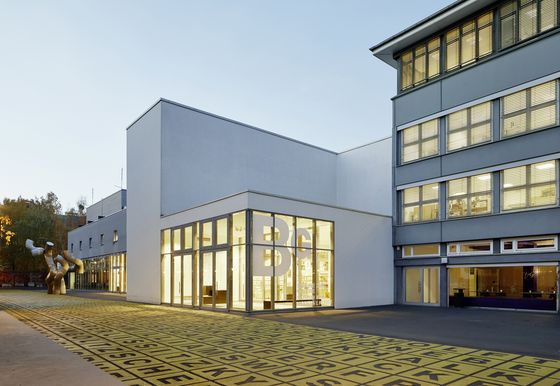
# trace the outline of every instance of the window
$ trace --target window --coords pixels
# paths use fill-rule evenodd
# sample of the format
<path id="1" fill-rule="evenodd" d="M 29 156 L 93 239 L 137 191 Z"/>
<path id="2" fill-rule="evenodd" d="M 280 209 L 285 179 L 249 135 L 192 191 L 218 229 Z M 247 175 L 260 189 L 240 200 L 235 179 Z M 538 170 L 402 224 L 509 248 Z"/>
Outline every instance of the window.
<path id="1" fill-rule="evenodd" d="M 501 245 L 502 253 L 520 253 L 529 252 L 552 251 L 556 251 L 558 248 L 557 240 L 558 242 L 557 236 L 543 236 L 541 237 L 536 237 L 512 239 L 505 239 L 501 241 Z"/>
<path id="2" fill-rule="evenodd" d="M 403 257 L 419 257 L 436 256 L 440 256 L 440 248 L 439 244 L 424 244 L 422 245 L 408 245 L 403 247 Z"/>
<path id="3" fill-rule="evenodd" d="M 452 113 L 447 118 L 447 150 L 451 151 L 490 141 L 492 137 L 491 132 L 491 102 L 486 102 L 481 104 Z"/>
<path id="4" fill-rule="evenodd" d="M 90 236 L 88 243 L 88 246 L 90 250 L 92 247 L 92 239 Z"/>
<path id="5" fill-rule="evenodd" d="M 118 242 L 119 238 L 118 232 L 119 231 L 115 230 L 113 232 L 113 243 L 114 243 Z"/>
<path id="6" fill-rule="evenodd" d="M 74 252 L 74 245 L 75 244 L 71 243 L 70 250 L 71 253 Z"/>
<path id="7" fill-rule="evenodd" d="M 101 246 L 104 245 L 104 234 L 100 234 L 100 244 Z"/>
<path id="8" fill-rule="evenodd" d="M 539 163 L 508 169 L 502 171 L 502 211 L 516 210 L 535 207 L 538 207 L 556 204 L 557 200 L 556 177 L 556 161 L 547 161 Z"/>
<path id="9" fill-rule="evenodd" d="M 449 256 L 456 255 L 463 255 L 486 254 L 493 254 L 493 245 L 491 240 L 487 240 L 485 241 L 461 242 L 453 243 L 449 243 L 447 248 Z"/>
<path id="10" fill-rule="evenodd" d="M 405 163 L 419 159 L 439 154 L 439 142 L 438 138 L 439 132 L 439 123 L 437 118 L 420 124 L 409 127 L 403 130 L 401 136 L 402 143 L 401 162 Z"/>
<path id="11" fill-rule="evenodd" d="M 500 7 L 500 26 L 501 34 L 500 38 L 501 48 L 505 48 L 523 40 L 533 37 L 538 33 L 543 32 L 556 27 L 558 24 L 557 0 L 514 0 L 506 3 Z"/>
<path id="12" fill-rule="evenodd" d="M 474 62 L 478 59 L 492 53 L 492 27 L 493 15 L 491 11 L 485 14 L 467 22 L 449 31 L 445 35 L 446 56 L 445 71 L 451 71 Z"/>
<path id="13" fill-rule="evenodd" d="M 439 187 L 437 183 L 417 187 L 409 188 L 402 191 L 403 208 L 402 215 L 402 223 L 409 223 L 438 220 L 439 216 Z"/>
<path id="14" fill-rule="evenodd" d="M 80 239 L 79 244 L 79 251 L 82 251 L 82 242 Z"/>
<path id="15" fill-rule="evenodd" d="M 557 114 L 556 101 L 557 97 L 556 88 L 556 82 L 555 80 L 520 91 L 502 98 L 502 137 L 508 137 L 524 133 L 529 131 L 541 129 L 552 126 L 557 124 Z"/>
<path id="16" fill-rule="evenodd" d="M 437 37 L 410 50 L 401 55 L 401 91 L 423 83 L 428 79 L 438 76 L 440 73 L 440 38 Z"/>
<path id="17" fill-rule="evenodd" d="M 492 175 L 488 173 L 479 175 L 452 180 L 448 181 L 448 217 L 455 217 L 472 216 L 492 213 Z"/>

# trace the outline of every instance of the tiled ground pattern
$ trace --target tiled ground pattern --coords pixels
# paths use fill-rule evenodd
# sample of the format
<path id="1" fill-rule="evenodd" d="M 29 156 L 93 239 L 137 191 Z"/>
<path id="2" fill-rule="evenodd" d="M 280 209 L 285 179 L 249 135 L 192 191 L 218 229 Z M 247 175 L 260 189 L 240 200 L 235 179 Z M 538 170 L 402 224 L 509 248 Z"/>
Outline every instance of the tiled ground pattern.
<path id="1" fill-rule="evenodd" d="M 129 385 L 300 385 L 311 386 L 358 385 L 405 386 L 428 385 L 458 385 L 483 386 L 506 385 L 560 385 L 560 361 L 512 354 L 345 332 L 263 320 L 235 315 L 120 302 L 95 300 L 22 291 L 0 291 L 0 307 L 85 359 Z"/>

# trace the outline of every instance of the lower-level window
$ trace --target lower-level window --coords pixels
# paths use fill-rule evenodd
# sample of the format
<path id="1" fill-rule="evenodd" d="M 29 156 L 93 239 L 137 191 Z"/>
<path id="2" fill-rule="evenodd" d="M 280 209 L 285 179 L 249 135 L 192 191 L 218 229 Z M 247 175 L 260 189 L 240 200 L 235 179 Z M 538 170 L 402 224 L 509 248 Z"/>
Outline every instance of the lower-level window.
<path id="1" fill-rule="evenodd" d="M 415 304 L 439 304 L 439 267 L 408 267 L 404 269 L 405 295 L 405 302 Z"/>
<path id="2" fill-rule="evenodd" d="M 493 254 L 493 246 L 491 240 L 487 240 L 485 241 L 476 241 L 468 242 L 448 243 L 448 255 L 462 255 L 485 254 Z"/>
<path id="3" fill-rule="evenodd" d="M 540 237 L 532 237 L 512 239 L 504 239 L 501 241 L 502 249 L 502 253 L 520 253 L 531 252 L 554 251 L 558 250 L 558 246 L 557 242 L 558 240 L 557 236 L 542 236 Z"/>
<path id="4" fill-rule="evenodd" d="M 472 267 L 450 268 L 448 272 L 449 280 L 449 297 L 450 305 L 504 308 L 548 310 L 556 310 L 557 284 L 557 266 L 510 266 L 488 267 Z"/>
<path id="5" fill-rule="evenodd" d="M 419 257 L 440 256 L 440 248 L 439 244 L 421 244 L 419 245 L 407 245 L 403 247 L 403 257 Z"/>

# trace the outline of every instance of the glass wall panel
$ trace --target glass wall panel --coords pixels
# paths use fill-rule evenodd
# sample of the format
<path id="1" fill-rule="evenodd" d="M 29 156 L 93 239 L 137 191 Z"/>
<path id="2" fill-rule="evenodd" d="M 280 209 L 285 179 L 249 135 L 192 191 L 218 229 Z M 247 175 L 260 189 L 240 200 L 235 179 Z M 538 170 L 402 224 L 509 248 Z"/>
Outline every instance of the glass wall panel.
<path id="1" fill-rule="evenodd" d="M 453 268 L 449 269 L 449 283 L 450 305 L 525 309 L 556 310 L 557 282 L 557 266 L 506 266 L 504 267 L 487 267 Z"/>
<path id="2" fill-rule="evenodd" d="M 246 277 L 247 273 L 245 268 L 246 264 L 246 249 L 245 245 L 232 246 L 232 290 L 231 288 L 232 296 L 232 308 L 236 309 L 245 310 L 246 306 Z"/>
<path id="3" fill-rule="evenodd" d="M 201 255 L 199 252 L 195 252 L 194 254 L 192 271 L 193 273 L 192 277 L 193 283 L 193 292 L 192 296 L 193 300 L 193 306 L 200 306 L 200 300 L 199 293 L 200 295 L 199 271 L 201 264 Z M 192 229 L 196 232 L 196 227 Z"/>
<path id="4" fill-rule="evenodd" d="M 404 269 L 405 287 L 405 302 L 415 304 L 439 304 L 439 267 L 410 267 Z"/>
<path id="5" fill-rule="evenodd" d="M 162 267 L 161 286 L 162 300 L 161 298 L 162 303 L 167 303 L 167 304 L 171 303 L 171 255 L 165 253 L 162 257 Z"/>
<path id="6" fill-rule="evenodd" d="M 254 211 L 252 218 L 252 243 L 257 244 L 272 245 L 273 226 L 273 219 L 272 214 L 263 212 Z"/>
<path id="7" fill-rule="evenodd" d="M 232 215 L 232 245 L 243 244 L 246 242 L 246 212 L 239 212 Z"/>
<path id="8" fill-rule="evenodd" d="M 268 310 L 272 309 L 272 300 L 271 287 L 273 270 L 272 261 L 273 248 L 260 246 L 253 246 L 251 256 L 253 264 L 252 293 L 253 300 L 252 305 L 252 310 Z M 267 276 L 262 275 L 267 273 Z"/>
<path id="9" fill-rule="evenodd" d="M 313 248 L 314 230 L 314 224 L 312 219 L 297 217 L 297 248 Z"/>
<path id="10" fill-rule="evenodd" d="M 182 249 L 181 236 L 181 229 L 174 229 L 173 232 L 173 251 L 177 251 Z"/>
<path id="11" fill-rule="evenodd" d="M 208 247 L 213 245 L 213 226 L 212 222 L 207 222 L 202 224 L 202 247 Z"/>
<path id="12" fill-rule="evenodd" d="M 188 226 L 184 228 L 184 249 L 188 250 L 193 248 L 193 228 L 192 226 Z"/>
<path id="13" fill-rule="evenodd" d="M 296 308 L 304 308 L 313 307 L 314 290 L 313 269 L 313 255 L 311 249 L 297 249 L 296 268 Z"/>
<path id="14" fill-rule="evenodd" d="M 218 245 L 227 244 L 228 242 L 228 220 L 227 218 L 223 218 L 216 221 L 216 242 Z"/>
<path id="15" fill-rule="evenodd" d="M 275 279 L 275 292 L 274 309 L 289 309 L 294 307 L 294 297 L 293 268 L 295 256 L 293 248 L 277 247 L 275 250 L 275 259 L 274 263 L 275 269 L 274 275 Z"/>
<path id="16" fill-rule="evenodd" d="M 274 244 L 278 246 L 287 246 L 291 247 L 295 246 L 295 217 L 283 215 L 275 214 L 275 237 Z"/>
<path id="17" fill-rule="evenodd" d="M 182 260 L 183 267 L 182 274 L 182 289 L 183 305 L 193 305 L 193 270 L 192 263 L 193 257 L 190 253 L 186 255 L 183 255 Z"/>
<path id="18" fill-rule="evenodd" d="M 421 299 L 422 284 L 421 283 L 421 269 L 417 268 L 405 268 L 405 302 L 410 303 L 420 303 Z"/>
<path id="19" fill-rule="evenodd" d="M 161 253 L 170 253 L 171 251 L 171 230 L 169 229 L 165 229 L 167 230 L 162 231 L 161 238 Z"/>
<path id="20" fill-rule="evenodd" d="M 316 248 L 321 249 L 333 249 L 333 226 L 332 222 L 328 222 L 316 220 L 317 233 L 317 237 L 316 241 L 317 243 Z"/>
<path id="21" fill-rule="evenodd" d="M 332 306 L 332 293 L 333 295 L 332 286 L 332 251 L 316 250 L 316 272 L 317 294 L 316 299 L 317 306 Z"/>
<path id="22" fill-rule="evenodd" d="M 202 255 L 202 306 L 212 307 L 213 303 L 213 252 L 203 252 Z"/>
<path id="23" fill-rule="evenodd" d="M 173 274 L 172 278 L 173 282 L 172 289 L 172 303 L 176 305 L 181 305 L 182 297 L 182 255 L 174 255 L 173 258 Z"/>
<path id="24" fill-rule="evenodd" d="M 215 263 L 214 267 L 215 275 L 215 308 L 227 308 L 227 282 L 228 274 L 227 251 L 219 251 L 215 253 Z"/>

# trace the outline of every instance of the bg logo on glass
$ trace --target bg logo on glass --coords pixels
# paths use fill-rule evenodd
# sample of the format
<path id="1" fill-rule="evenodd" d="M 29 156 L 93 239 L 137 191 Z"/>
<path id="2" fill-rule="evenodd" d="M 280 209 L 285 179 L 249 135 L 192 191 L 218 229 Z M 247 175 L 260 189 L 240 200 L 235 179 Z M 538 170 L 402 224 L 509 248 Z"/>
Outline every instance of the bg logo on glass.
<path id="1" fill-rule="evenodd" d="M 253 243 L 262 245 L 253 245 L 253 261 L 252 266 L 253 272 L 253 276 L 281 276 L 288 272 L 291 266 L 292 261 L 289 249 L 284 247 L 276 248 L 276 253 L 281 256 L 279 265 L 266 265 L 264 258 L 266 251 L 272 251 L 273 241 L 265 238 L 265 234 L 270 234 L 264 229 L 272 229 L 273 238 L 276 238 L 276 244 L 281 246 L 292 245 L 296 245 L 296 234 L 300 236 L 300 243 L 299 248 L 306 248 L 304 249 L 298 249 L 297 259 L 311 258 L 311 236 L 308 230 L 304 228 L 298 228 L 290 235 L 289 227 L 287 223 L 280 218 L 276 217 L 274 222 L 272 216 L 255 215 L 253 218 Z M 292 242 L 288 244 L 289 237 L 292 237 Z"/>

